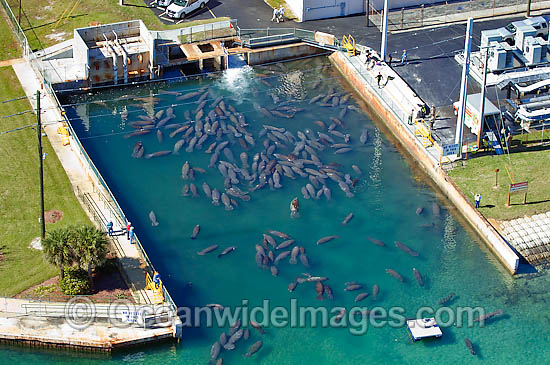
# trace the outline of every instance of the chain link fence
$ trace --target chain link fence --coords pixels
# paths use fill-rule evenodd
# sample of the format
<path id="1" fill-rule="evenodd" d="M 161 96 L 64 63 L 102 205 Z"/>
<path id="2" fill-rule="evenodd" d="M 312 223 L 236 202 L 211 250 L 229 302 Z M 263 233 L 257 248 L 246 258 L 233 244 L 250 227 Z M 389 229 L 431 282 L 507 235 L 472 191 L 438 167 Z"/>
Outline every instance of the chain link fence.
<path id="1" fill-rule="evenodd" d="M 397 9 L 391 9 L 388 14 L 388 31 L 397 31 L 428 26 L 433 26 L 456 22 L 463 21 L 471 17 L 475 19 L 517 14 L 519 15 L 526 14 L 527 8 L 527 0 L 470 0 L 468 1 L 451 1 L 427 3 L 413 7 Z M 378 10 L 369 4 L 370 10 L 367 16 L 369 21 L 381 30 L 383 21 L 383 10 Z M 550 1 L 546 0 L 531 0 L 531 12 L 550 9 Z"/>

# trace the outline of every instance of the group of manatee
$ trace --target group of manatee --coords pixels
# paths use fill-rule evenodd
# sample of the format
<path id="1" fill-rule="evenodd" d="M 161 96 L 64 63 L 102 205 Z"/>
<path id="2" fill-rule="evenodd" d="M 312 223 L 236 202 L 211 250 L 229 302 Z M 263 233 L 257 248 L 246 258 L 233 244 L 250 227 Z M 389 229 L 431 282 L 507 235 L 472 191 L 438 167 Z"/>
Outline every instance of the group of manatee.
<path id="1" fill-rule="evenodd" d="M 302 180 L 300 190 L 304 199 L 332 199 L 331 184 L 337 185 L 347 198 L 352 198 L 363 171 L 356 165 L 351 163 L 349 171 L 343 164 L 327 161 L 330 157 L 356 151 L 368 142 L 368 130 L 364 127 L 358 135 L 353 136 L 342 119 L 350 111 L 360 111 L 352 102 L 351 94 L 337 90 L 333 87 L 306 100 L 291 98 L 284 100 L 275 92 L 269 92 L 273 104 L 268 106 L 253 102 L 253 110 L 238 111 L 230 97 L 215 96 L 208 85 L 184 94 L 177 91 L 159 90 L 159 96 L 170 98 L 171 106 L 157 109 L 154 114 L 140 114 L 135 121 L 127 124 L 136 130 L 126 134 L 125 139 L 155 133 L 161 149 L 145 146 L 143 140 L 136 141 L 131 157 L 151 159 L 174 154 L 184 155 L 180 178 L 184 181 L 181 194 L 186 197 L 198 198 L 202 195 L 215 206 L 223 205 L 228 212 L 252 198 L 254 193 L 267 187 L 273 190 L 282 188 L 284 183 L 293 184 Z M 278 276 L 283 260 L 294 266 L 299 260 L 306 270 L 312 268 L 305 248 L 297 244 L 291 236 L 280 231 L 270 230 L 262 236 L 261 244 L 255 244 L 257 267 L 270 270 L 273 276 Z M 212 345 L 210 361 L 221 363 L 221 351 L 232 351 L 242 336 L 246 341 L 251 333 L 238 321 Z M 309 127 L 294 132 L 279 124 L 277 118 L 292 119 L 303 114 L 311 103 L 330 109 L 328 119 L 313 121 Z M 313 283 L 318 300 L 323 300 L 325 293 L 329 299 L 333 299 L 333 289 L 327 284 L 328 278 L 304 273 L 288 285 L 288 291 L 294 291 L 298 284 Z M 375 283 L 370 291 L 363 291 L 364 284 L 357 282 L 345 282 L 343 292 L 356 292 L 354 302 L 361 302 L 372 294 L 371 299 L 376 300 L 381 289 Z M 207 182 L 195 183 L 199 176 L 206 173 L 208 169 L 217 170 L 223 181 L 223 188 Z M 204 153 L 210 155 L 210 163 L 207 167 L 196 166 L 191 162 L 193 153 Z M 273 85 L 271 79 L 277 73 L 272 71 L 259 75 L 261 83 L 271 89 Z M 396 247 L 412 257 L 418 257 L 419 253 L 400 241 L 395 241 Z M 251 345 L 244 357 L 250 357 L 262 347 L 262 340 Z M 319 238 L 316 244 L 321 245 L 339 239 L 338 234 Z M 385 273 L 404 283 L 404 277 L 394 269 L 388 267 Z M 413 268 L 413 274 L 419 286 L 424 286 L 424 279 L 418 268 Z M 196 253 L 202 256 L 219 249 L 216 243 Z M 228 246 L 218 256 L 218 259 L 235 250 L 237 246 Z M 386 242 L 376 238 L 366 237 L 373 244 L 384 247 Z M 155 214 L 152 210 L 149 215 L 153 227 L 159 225 Z M 183 119 L 175 114 L 174 109 L 184 105 Z M 190 237 L 195 240 L 201 229 L 197 223 Z M 355 216 L 350 212 L 342 221 L 342 225 L 348 224 Z M 441 208 L 434 202 L 433 213 L 438 216 Z M 443 305 L 454 298 L 452 294 L 439 302 Z M 466 338 L 466 346 L 475 354 L 471 342 Z M 246 118 L 252 111 L 261 117 Z M 161 98 L 149 97 L 148 101 L 159 102 Z M 317 79 L 313 89 L 317 89 L 322 81 Z M 418 208 L 416 214 L 423 214 L 423 208 Z M 262 328 L 256 327 L 261 334 Z"/>

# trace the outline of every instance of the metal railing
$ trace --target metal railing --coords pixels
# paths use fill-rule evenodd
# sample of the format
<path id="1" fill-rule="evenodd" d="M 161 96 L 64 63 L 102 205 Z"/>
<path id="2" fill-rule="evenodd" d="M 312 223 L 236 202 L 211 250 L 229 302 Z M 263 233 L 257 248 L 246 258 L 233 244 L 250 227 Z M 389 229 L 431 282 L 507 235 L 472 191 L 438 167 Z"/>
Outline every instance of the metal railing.
<path id="1" fill-rule="evenodd" d="M 38 60 L 36 55 L 29 46 L 29 42 L 17 21 L 6 0 L 0 0 L 7 14 L 9 23 L 19 43 L 23 50 L 23 55 L 34 71 L 42 84 L 46 94 L 51 98 L 61 118 L 60 122 L 64 122 L 68 127 L 71 140 L 71 145 L 83 159 L 83 163 L 91 170 L 97 181 L 110 197 L 110 201 L 104 198 L 103 201 L 108 204 L 114 217 L 120 222 L 126 222 L 127 220 L 124 213 L 99 171 L 86 152 L 65 113 L 50 82 L 44 76 L 44 70 Z M 136 246 L 140 254 L 147 265 L 151 272 L 155 271 L 153 266 L 141 243 L 136 235 L 134 235 Z M 105 217 L 100 214 L 98 208 L 84 202 L 90 210 L 94 219 L 101 227 L 105 228 L 106 224 Z M 173 300 L 167 290 L 163 286 L 166 302 L 175 308 L 177 308 Z M 96 185 L 93 180 L 94 189 L 101 190 Z"/>
<path id="2" fill-rule="evenodd" d="M 378 83 L 370 73 L 359 70 L 355 64 L 351 60 L 351 56 L 343 53 L 344 57 L 347 57 L 355 70 L 365 81 L 370 86 L 370 90 L 377 94 L 378 98 L 400 123 L 403 127 L 407 129 L 414 138 L 418 144 L 424 148 L 430 157 L 431 156 L 438 164 L 437 158 L 430 153 L 416 134 L 414 125 L 409 125 L 408 122 L 409 114 L 403 110 L 402 106 L 394 102 L 392 97 L 382 88 L 378 88 Z M 362 51 L 365 51 L 365 47 L 358 45 L 357 48 Z"/>

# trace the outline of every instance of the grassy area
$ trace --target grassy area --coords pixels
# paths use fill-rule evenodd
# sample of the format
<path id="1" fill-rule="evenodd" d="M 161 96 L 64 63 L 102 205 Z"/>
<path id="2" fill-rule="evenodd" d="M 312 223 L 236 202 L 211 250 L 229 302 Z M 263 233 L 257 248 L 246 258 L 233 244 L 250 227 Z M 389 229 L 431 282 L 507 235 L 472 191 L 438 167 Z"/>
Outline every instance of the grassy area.
<path id="1" fill-rule="evenodd" d="M 296 20 L 298 19 L 293 13 L 289 6 L 286 4 L 285 0 L 265 0 L 266 3 L 273 8 L 279 8 L 282 4 L 285 9 L 285 15 L 284 13 L 285 18 L 289 19 L 290 20 Z"/>
<path id="2" fill-rule="evenodd" d="M 1 49 L 0 54 L 0 61 L 16 58 L 20 57 L 22 53 L 20 48 L 9 26 L 5 17 L 5 13 L 3 9 L 0 9 L 0 45 Z"/>
<path id="3" fill-rule="evenodd" d="M 488 218 L 504 220 L 550 211 L 550 147 L 541 145 L 533 146 L 527 149 L 518 145 L 522 136 L 516 136 L 510 155 L 489 155 L 468 160 L 466 167 L 456 167 L 448 173 L 469 199 L 473 202 L 475 193 L 481 194 L 482 198 L 480 211 Z M 523 205 L 523 193 L 512 195 L 511 207 L 506 207 L 509 185 L 512 181 L 516 183 L 528 180 L 529 185 L 526 205 Z M 536 138 L 540 142 L 541 135 L 535 133 L 529 136 L 531 145 Z M 498 176 L 499 187 L 495 188 L 495 171 L 498 167 L 499 171 Z M 550 133 L 546 132 L 549 138 Z"/>
<path id="4" fill-rule="evenodd" d="M 27 128 L 22 130 L 6 134 L 0 134 L 0 218 L 0 278 L 0 296 L 12 296 L 36 284 L 44 281 L 58 274 L 58 270 L 45 261 L 41 251 L 28 248 L 30 241 L 41 234 L 38 219 L 40 210 L 39 203 L 38 172 L 36 129 Z M 63 211 L 63 217 L 59 222 L 46 225 L 46 229 L 72 224 L 90 223 L 74 194 L 66 174 L 48 140 L 45 136 L 43 140 L 44 152 L 48 154 L 44 162 L 45 202 L 45 210 L 56 209 Z M 1 101 L 24 95 L 17 78 L 11 67 L 2 67 L 0 71 L 0 79 Z M 0 133 L 21 126 L 35 123 L 35 115 L 30 113 L 19 116 L 3 119 L 0 129 Z M 3 116 L 30 109 L 27 99 L 23 100 L 0 104 L 0 115 Z"/>
<path id="5" fill-rule="evenodd" d="M 105 24 L 137 19 L 141 19 L 150 30 L 157 30 L 178 28 L 188 25 L 194 25 L 224 20 L 229 18 L 219 18 L 186 22 L 178 24 L 165 25 L 160 20 L 141 0 L 124 0 L 125 6 L 120 6 L 118 0 L 95 0 L 91 1 L 65 0 L 37 0 L 33 2 L 23 2 L 24 15 L 21 21 L 21 25 L 33 49 L 40 49 L 73 37 L 73 29 L 88 26 L 92 24 Z M 18 11 L 19 0 L 7 0 L 14 13 Z M 63 19 L 59 21 L 63 14 Z"/>

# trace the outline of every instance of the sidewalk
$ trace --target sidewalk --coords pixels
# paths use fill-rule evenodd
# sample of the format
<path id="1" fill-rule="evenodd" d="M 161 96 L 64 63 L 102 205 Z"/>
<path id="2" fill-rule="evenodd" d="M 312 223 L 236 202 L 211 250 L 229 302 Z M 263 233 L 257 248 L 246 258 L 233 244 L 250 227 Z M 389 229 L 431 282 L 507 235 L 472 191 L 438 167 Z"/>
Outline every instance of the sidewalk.
<path id="1" fill-rule="evenodd" d="M 63 146 L 60 135 L 56 131 L 58 123 L 62 118 L 57 109 L 54 102 L 46 93 L 42 92 L 41 104 L 43 129 L 48 137 L 52 146 L 65 170 L 74 189 L 89 197 L 105 219 L 116 222 L 113 211 L 102 199 L 101 194 L 92 181 L 94 174 L 90 171 L 86 171 L 83 164 L 77 156 L 77 151 L 73 150 L 71 145 Z M 130 244 L 125 235 L 113 237 L 114 246 L 119 248 L 117 254 L 122 265 L 123 270 L 122 274 L 137 303 L 153 303 L 153 292 L 145 289 L 145 278 L 146 274 L 144 261 L 135 245 Z M 26 62 L 12 65 L 31 104 L 35 106 L 36 90 L 41 90 L 41 85 L 30 65 Z M 82 201 L 82 196 L 78 196 L 80 201 L 90 218 L 94 221 L 94 215 L 89 206 Z"/>

